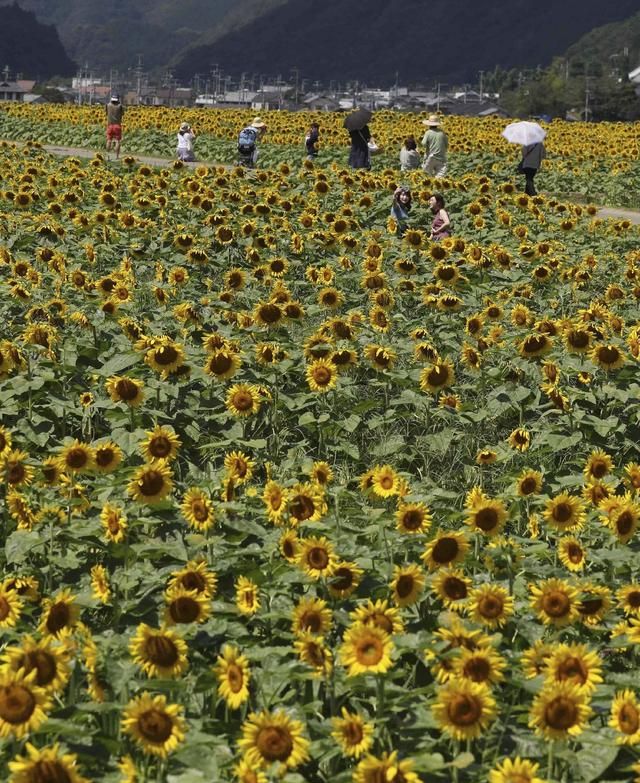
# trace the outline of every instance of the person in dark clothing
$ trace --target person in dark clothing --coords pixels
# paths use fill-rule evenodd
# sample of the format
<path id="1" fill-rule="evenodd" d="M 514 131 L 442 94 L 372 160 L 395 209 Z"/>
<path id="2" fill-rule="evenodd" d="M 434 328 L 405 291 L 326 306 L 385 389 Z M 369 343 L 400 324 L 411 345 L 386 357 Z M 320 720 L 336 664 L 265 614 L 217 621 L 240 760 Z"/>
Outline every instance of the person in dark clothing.
<path id="1" fill-rule="evenodd" d="M 349 134 L 351 139 L 351 146 L 348 160 L 348 164 L 351 168 L 358 169 L 371 169 L 368 144 L 371 138 L 371 132 L 366 124 L 362 129 L 353 130 L 349 130 Z"/>
<path id="2" fill-rule="evenodd" d="M 522 146 L 522 157 L 518 167 L 519 172 L 525 175 L 525 194 L 532 196 L 538 195 L 534 183 L 534 178 L 546 156 L 546 152 L 543 142 L 537 142 L 539 143 Z"/>
<path id="3" fill-rule="evenodd" d="M 314 160 L 318 154 L 317 144 L 319 140 L 319 124 L 316 122 L 312 122 L 305 137 L 305 144 L 308 160 Z"/>

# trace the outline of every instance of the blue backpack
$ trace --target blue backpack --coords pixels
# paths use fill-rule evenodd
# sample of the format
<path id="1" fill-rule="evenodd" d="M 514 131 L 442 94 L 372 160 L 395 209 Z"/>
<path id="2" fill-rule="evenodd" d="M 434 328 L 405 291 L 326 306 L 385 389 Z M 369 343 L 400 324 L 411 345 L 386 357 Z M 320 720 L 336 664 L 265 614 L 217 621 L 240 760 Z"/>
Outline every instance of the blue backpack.
<path id="1" fill-rule="evenodd" d="M 253 153 L 255 149 L 255 145 L 257 137 L 257 131 L 251 127 L 245 127 L 240 133 L 238 139 L 238 151 L 244 155 L 249 155 Z"/>

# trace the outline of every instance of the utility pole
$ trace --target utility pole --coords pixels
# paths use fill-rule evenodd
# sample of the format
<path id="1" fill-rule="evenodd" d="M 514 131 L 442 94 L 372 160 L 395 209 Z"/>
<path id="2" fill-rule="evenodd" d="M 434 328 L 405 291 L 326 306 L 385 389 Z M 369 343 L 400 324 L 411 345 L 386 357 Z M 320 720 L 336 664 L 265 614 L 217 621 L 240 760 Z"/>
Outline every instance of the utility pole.
<path id="1" fill-rule="evenodd" d="M 295 78 L 294 97 L 294 101 L 297 107 L 298 101 L 298 97 L 299 75 L 299 69 L 296 65 L 291 69 L 291 73 L 294 74 Z"/>
<path id="2" fill-rule="evenodd" d="M 480 102 L 482 102 L 483 98 L 483 84 L 484 70 L 480 70 L 479 73 L 479 86 L 480 98 Z"/>
<path id="3" fill-rule="evenodd" d="M 136 103 L 138 106 L 141 104 L 142 84 L 142 70 L 143 58 L 142 54 L 137 54 L 137 63 L 135 71 L 136 79 Z"/>

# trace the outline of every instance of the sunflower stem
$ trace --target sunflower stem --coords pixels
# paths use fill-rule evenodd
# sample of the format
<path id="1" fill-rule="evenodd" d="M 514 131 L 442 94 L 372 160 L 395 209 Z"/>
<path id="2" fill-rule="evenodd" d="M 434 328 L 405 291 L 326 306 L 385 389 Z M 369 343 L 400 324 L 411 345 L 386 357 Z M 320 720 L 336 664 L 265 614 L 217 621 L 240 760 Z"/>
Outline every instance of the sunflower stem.
<path id="1" fill-rule="evenodd" d="M 555 744 L 553 740 L 550 740 L 549 743 L 547 757 L 547 777 L 551 783 L 553 779 L 554 753 L 555 748 Z"/>

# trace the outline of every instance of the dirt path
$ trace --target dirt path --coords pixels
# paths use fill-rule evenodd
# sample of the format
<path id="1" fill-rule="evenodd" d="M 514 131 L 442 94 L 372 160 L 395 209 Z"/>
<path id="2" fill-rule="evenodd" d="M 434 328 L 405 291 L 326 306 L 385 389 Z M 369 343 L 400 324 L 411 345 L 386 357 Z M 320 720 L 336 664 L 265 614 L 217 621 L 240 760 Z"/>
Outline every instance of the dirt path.
<path id="1" fill-rule="evenodd" d="M 598 208 L 597 216 L 604 219 L 623 220 L 628 220 L 635 225 L 640 225 L 640 211 L 621 208 L 603 206 Z M 106 157 L 106 151 L 102 150 L 98 151 L 89 149 L 55 145 L 42 145 L 43 149 L 52 154 L 60 156 L 72 156 L 89 159 L 94 157 L 98 152 Z M 173 163 L 175 159 L 162 158 L 143 155 L 127 151 L 121 151 L 120 161 L 115 160 L 113 155 L 109 156 L 109 161 L 117 165 L 126 156 L 134 157 L 137 162 L 149 165 L 164 167 Z M 197 161 L 193 163 L 184 163 L 185 166 L 193 167 L 198 165 L 210 167 L 223 165 L 227 168 L 232 168 L 226 164 L 221 164 L 205 161 Z M 8 142 L 22 146 L 25 142 L 15 141 Z"/>

